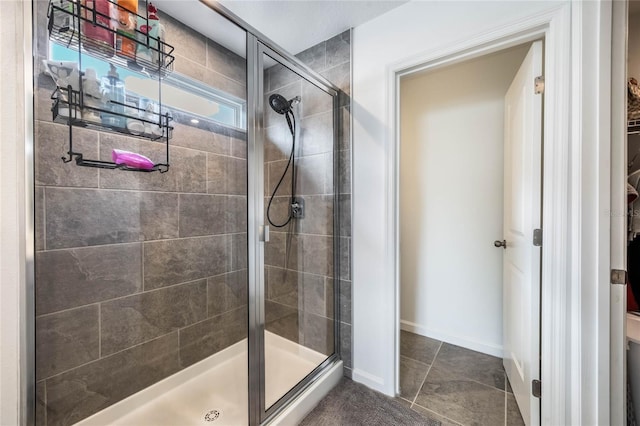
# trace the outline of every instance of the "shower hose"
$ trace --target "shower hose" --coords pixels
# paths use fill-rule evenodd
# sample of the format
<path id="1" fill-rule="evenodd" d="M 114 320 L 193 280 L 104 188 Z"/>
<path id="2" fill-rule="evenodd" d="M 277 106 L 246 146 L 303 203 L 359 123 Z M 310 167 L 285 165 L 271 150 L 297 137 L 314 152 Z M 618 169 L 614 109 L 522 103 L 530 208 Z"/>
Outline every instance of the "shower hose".
<path id="1" fill-rule="evenodd" d="M 284 114 L 285 116 L 292 140 L 292 145 L 287 164 L 282 174 L 269 199 L 267 210 L 267 219 L 269 224 L 277 228 L 282 228 L 289 224 L 294 217 L 293 211 L 291 206 L 294 201 L 296 192 L 296 176 L 295 157 L 296 135 L 296 121 L 295 116 L 292 110 L 289 110 Z M 288 215 L 285 222 L 278 224 L 273 221 L 270 214 L 273 201 L 288 172 L 289 168 L 291 168 L 291 194 L 288 209 Z"/>

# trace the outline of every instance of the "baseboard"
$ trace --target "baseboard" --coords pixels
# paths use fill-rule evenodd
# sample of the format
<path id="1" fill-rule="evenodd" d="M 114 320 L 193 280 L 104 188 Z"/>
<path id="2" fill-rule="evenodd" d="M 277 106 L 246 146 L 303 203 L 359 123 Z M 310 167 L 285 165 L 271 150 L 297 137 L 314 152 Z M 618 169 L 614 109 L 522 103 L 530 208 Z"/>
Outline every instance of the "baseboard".
<path id="1" fill-rule="evenodd" d="M 356 368 L 352 370 L 352 380 L 358 383 L 360 383 L 372 389 L 390 396 L 394 396 L 395 395 L 390 395 L 384 381 L 381 377 L 376 376 Z"/>
<path id="2" fill-rule="evenodd" d="M 400 326 L 401 330 L 407 331 L 434 339 L 439 340 L 476 351 L 501 358 L 503 358 L 503 346 L 488 344 L 464 337 L 453 335 L 428 328 L 422 325 L 403 320 L 400 320 Z"/>

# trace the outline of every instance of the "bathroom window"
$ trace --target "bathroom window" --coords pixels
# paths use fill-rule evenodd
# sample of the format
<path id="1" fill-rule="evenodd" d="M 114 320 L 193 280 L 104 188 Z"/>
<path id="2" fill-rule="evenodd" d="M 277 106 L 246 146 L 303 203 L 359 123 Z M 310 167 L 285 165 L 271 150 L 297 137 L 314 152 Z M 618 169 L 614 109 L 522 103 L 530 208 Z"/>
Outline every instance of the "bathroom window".
<path id="1" fill-rule="evenodd" d="M 229 94 L 206 85 L 198 81 L 174 72 L 162 80 L 162 104 L 175 112 L 181 112 L 180 116 L 189 117 L 184 123 L 192 125 L 204 120 L 237 129 L 245 129 L 246 102 Z M 158 85 L 157 80 L 150 78 L 124 68 L 118 67 L 119 78 L 124 81 L 127 92 L 148 99 L 158 101 Z M 51 42 L 49 56 L 52 60 L 78 62 L 78 52 Z M 109 62 L 82 54 L 82 69 L 94 68 L 98 76 L 105 76 L 109 70 Z"/>

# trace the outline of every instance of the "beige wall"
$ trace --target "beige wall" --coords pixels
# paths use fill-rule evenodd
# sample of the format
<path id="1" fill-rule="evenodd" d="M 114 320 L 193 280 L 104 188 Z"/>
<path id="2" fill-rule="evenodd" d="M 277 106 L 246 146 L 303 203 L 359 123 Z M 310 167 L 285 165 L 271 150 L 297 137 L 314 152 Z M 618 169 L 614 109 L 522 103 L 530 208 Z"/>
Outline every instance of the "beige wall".
<path id="1" fill-rule="evenodd" d="M 640 12 L 637 12 L 629 16 L 628 39 L 628 76 L 633 77 L 640 81 Z"/>
<path id="2" fill-rule="evenodd" d="M 497 356 L 502 356 L 502 251 L 493 247 L 493 240 L 502 239 L 504 96 L 528 49 L 526 45 L 432 72 L 406 78 L 401 83 L 400 210 L 401 320 L 404 329 Z"/>

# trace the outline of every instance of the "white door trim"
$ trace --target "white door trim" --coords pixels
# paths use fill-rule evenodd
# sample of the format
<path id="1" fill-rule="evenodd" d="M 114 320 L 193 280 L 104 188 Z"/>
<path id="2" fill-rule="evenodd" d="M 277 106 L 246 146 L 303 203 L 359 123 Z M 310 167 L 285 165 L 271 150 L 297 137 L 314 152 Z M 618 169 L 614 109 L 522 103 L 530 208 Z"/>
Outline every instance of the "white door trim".
<path id="1" fill-rule="evenodd" d="M 400 323 L 399 290 L 399 147 L 400 143 L 399 108 L 399 83 L 401 77 L 418 71 L 431 70 L 497 51 L 529 41 L 545 38 L 545 74 L 546 79 L 544 117 L 543 215 L 542 292 L 541 357 L 545 360 L 541 369 L 543 396 L 541 403 L 541 424 L 567 424 L 569 397 L 566 393 L 569 377 L 566 373 L 570 368 L 570 342 L 568 308 L 572 304 L 569 298 L 571 257 L 569 252 L 571 219 L 569 207 L 570 198 L 569 149 L 571 114 L 570 104 L 572 83 L 571 78 L 571 5 L 564 5 L 460 42 L 395 63 L 387 67 L 387 92 L 392 103 L 388 112 L 389 132 L 386 153 L 387 163 L 385 181 L 386 201 L 386 236 L 389 243 L 386 254 L 387 280 L 394 283 L 395 295 L 395 374 L 396 392 L 399 388 L 399 337 Z"/>
<path id="2" fill-rule="evenodd" d="M 627 202 L 626 190 L 627 152 L 627 121 L 626 117 L 627 97 L 627 45 L 628 1 L 612 2 L 612 40 L 611 111 L 611 215 L 611 268 L 626 270 L 627 223 L 625 213 Z M 626 424 L 626 285 L 611 285 L 611 353 L 610 412 L 612 425 Z"/>

